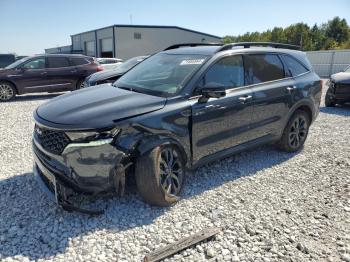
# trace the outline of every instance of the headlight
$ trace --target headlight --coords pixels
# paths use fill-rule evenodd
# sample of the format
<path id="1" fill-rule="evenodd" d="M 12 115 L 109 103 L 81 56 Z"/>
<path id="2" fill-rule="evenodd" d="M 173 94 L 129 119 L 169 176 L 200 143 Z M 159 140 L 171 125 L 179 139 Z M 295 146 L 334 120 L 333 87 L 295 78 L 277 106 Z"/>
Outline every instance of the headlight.
<path id="1" fill-rule="evenodd" d="M 87 142 L 101 140 L 113 138 L 120 132 L 120 129 L 116 128 L 114 128 L 112 129 L 107 131 L 99 132 L 73 132 L 75 131 L 70 132 L 66 132 L 66 134 L 70 139 L 71 141 L 76 142 Z"/>

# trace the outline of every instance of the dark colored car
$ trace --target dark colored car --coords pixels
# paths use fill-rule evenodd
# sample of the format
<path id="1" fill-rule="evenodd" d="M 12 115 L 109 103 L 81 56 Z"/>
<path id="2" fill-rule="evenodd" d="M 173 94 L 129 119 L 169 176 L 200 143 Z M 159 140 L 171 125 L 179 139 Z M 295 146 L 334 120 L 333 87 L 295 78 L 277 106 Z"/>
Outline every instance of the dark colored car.
<path id="1" fill-rule="evenodd" d="M 23 58 L 11 64 L 4 69 L 0 70 L 0 102 L 11 100 L 17 95 L 28 93 L 45 92 L 57 92 L 75 90 L 83 87 L 85 77 L 102 69 L 100 65 L 91 57 L 79 55 L 47 55 L 47 54 Z"/>
<path id="2" fill-rule="evenodd" d="M 13 54 L 0 54 L 0 69 L 5 67 L 11 64 L 16 61 L 16 56 Z"/>
<path id="3" fill-rule="evenodd" d="M 329 87 L 326 94 L 325 99 L 325 105 L 328 107 L 333 107 L 337 104 L 343 104 L 349 102 L 350 102 L 350 66 L 349 66 L 342 72 L 335 74 L 332 75 L 329 82 Z"/>
<path id="4" fill-rule="evenodd" d="M 34 113 L 36 124 L 33 136 L 33 147 L 35 159 L 34 172 L 40 184 L 64 208 L 72 209 L 75 204 L 68 201 L 73 195 L 83 193 L 97 194 L 107 192 L 123 192 L 126 179 L 134 175 L 139 193 L 145 201 L 153 205 L 168 206 L 177 201 L 183 185 L 186 171 L 237 152 L 268 143 L 275 143 L 288 152 L 294 152 L 302 148 L 308 134 L 309 127 L 318 115 L 321 96 L 321 82 L 303 52 L 287 49 L 293 46 L 263 43 L 274 47 L 254 47 L 258 43 L 240 43 L 236 44 L 176 48 L 155 54 L 133 68 L 114 83 L 84 89 L 58 97 L 39 107 Z"/>
<path id="5" fill-rule="evenodd" d="M 106 83 L 112 83 L 116 81 L 118 79 L 124 74 L 136 65 L 143 61 L 144 60 L 150 56 L 139 56 L 137 57 L 131 58 L 124 62 L 115 69 L 111 70 L 107 70 L 102 72 L 98 72 L 91 75 L 86 78 L 85 81 L 84 87 L 86 87 L 103 84 Z"/>

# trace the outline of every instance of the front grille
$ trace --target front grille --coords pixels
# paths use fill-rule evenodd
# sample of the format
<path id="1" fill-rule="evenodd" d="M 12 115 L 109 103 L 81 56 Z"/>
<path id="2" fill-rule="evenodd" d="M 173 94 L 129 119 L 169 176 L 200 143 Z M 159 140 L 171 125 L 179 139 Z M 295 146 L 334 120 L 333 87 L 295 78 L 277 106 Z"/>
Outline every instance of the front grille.
<path id="1" fill-rule="evenodd" d="M 67 135 L 62 131 L 53 130 L 47 129 L 37 126 L 35 126 L 35 132 L 39 142 L 42 147 L 49 152 L 58 155 L 62 153 L 65 148 L 70 142 L 70 141 Z"/>

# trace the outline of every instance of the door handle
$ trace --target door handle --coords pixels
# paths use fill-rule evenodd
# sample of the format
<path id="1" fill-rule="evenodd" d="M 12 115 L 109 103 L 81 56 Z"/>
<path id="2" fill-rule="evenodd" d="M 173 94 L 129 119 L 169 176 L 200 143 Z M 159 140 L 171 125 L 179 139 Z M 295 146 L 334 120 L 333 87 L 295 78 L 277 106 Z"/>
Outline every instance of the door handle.
<path id="1" fill-rule="evenodd" d="M 297 87 L 295 86 L 291 86 L 286 88 L 289 93 L 291 93 L 295 91 Z"/>
<path id="2" fill-rule="evenodd" d="M 42 72 L 41 75 L 46 75 L 48 73 L 46 72 Z"/>
<path id="3" fill-rule="evenodd" d="M 239 97 L 239 101 L 244 104 L 245 103 L 246 103 L 253 98 L 252 97 L 251 95 L 246 95 L 248 96 L 243 96 Z"/>
<path id="4" fill-rule="evenodd" d="M 78 72 L 76 71 L 78 70 L 72 70 L 69 72 L 74 73 Z"/>

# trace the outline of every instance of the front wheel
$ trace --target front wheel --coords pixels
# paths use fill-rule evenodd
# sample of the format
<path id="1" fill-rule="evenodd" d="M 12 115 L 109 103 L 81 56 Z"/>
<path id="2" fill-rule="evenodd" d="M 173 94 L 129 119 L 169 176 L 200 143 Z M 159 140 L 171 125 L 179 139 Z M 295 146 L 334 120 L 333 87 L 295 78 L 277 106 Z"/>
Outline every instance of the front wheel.
<path id="1" fill-rule="evenodd" d="M 185 176 L 185 171 L 183 158 L 178 148 L 172 145 L 163 145 L 158 147 L 157 147 L 139 158 L 136 162 L 135 173 L 137 187 L 140 194 L 144 201 L 152 205 L 159 206 L 169 206 L 178 201 L 178 197 L 182 189 Z"/>
<path id="2" fill-rule="evenodd" d="M 11 100 L 15 97 L 16 93 L 15 87 L 11 84 L 6 82 L 0 82 L 0 102 L 10 101 Z"/>
<path id="3" fill-rule="evenodd" d="M 281 139 L 279 143 L 279 147 L 283 150 L 287 152 L 293 152 L 297 151 L 302 148 L 307 137 L 309 129 L 310 124 L 310 120 L 308 115 L 305 111 L 297 110 L 290 119 L 288 123 L 283 132 Z"/>

